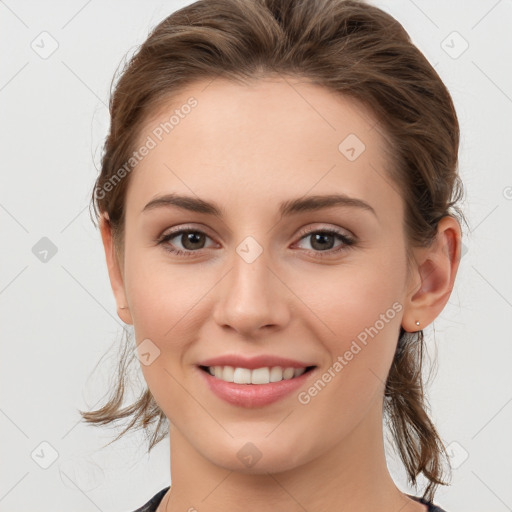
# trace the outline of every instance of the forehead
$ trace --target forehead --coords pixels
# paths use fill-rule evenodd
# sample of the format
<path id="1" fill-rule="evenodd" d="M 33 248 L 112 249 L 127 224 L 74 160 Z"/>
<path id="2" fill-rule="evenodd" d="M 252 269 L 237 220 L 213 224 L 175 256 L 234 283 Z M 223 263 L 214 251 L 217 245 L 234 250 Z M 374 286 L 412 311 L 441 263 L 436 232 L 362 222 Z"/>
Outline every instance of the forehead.
<path id="1" fill-rule="evenodd" d="M 260 207 L 285 198 L 338 191 L 376 203 L 400 200 L 385 173 L 387 165 L 384 139 L 376 126 L 376 120 L 369 109 L 352 99 L 340 96 L 320 86 L 298 79 L 278 77 L 257 80 L 244 84 L 218 79 L 194 83 L 155 110 L 140 130 L 138 146 L 151 139 L 152 147 L 133 170 L 126 205 L 139 212 L 155 195 L 173 191 L 212 199 L 221 203 L 236 203 Z"/>

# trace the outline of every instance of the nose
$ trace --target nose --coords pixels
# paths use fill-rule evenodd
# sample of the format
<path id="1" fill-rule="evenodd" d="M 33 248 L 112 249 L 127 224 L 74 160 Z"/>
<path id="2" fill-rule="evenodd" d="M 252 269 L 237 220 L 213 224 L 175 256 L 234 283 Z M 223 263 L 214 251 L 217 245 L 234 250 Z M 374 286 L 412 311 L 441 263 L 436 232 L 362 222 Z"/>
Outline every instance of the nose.
<path id="1" fill-rule="evenodd" d="M 290 309 L 288 303 L 293 295 L 280 277 L 269 265 L 265 251 L 250 263 L 236 253 L 232 261 L 233 263 L 228 273 L 217 288 L 218 297 L 213 316 L 215 321 L 223 329 L 230 329 L 247 338 L 256 338 L 260 335 L 268 334 L 268 329 L 277 330 L 286 327 L 290 320 Z"/>

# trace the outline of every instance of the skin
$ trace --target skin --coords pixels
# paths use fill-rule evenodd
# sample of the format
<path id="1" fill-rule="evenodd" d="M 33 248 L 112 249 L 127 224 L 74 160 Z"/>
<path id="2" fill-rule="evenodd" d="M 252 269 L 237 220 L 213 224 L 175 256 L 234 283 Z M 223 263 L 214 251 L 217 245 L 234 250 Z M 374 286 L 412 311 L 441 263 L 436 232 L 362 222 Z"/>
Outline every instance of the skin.
<path id="1" fill-rule="evenodd" d="M 218 79 L 193 84 L 152 115 L 141 131 L 139 141 L 144 141 L 154 128 L 193 95 L 199 104 L 135 167 L 127 193 L 124 256 L 116 254 L 106 216 L 100 223 L 110 280 L 121 320 L 134 326 L 137 345 L 149 337 L 161 353 L 150 365 L 140 365 L 149 388 L 170 422 L 171 470 L 172 486 L 157 511 L 214 510 L 258 512 L 272 503 L 273 510 L 321 512 L 329 510 L 415 512 L 427 509 L 398 490 L 387 469 L 384 449 L 382 413 L 384 384 L 392 362 L 401 325 L 410 332 L 426 327 L 439 315 L 450 297 L 460 258 L 460 226 L 454 218 L 446 217 L 439 222 L 437 241 L 429 248 L 413 248 L 415 261 L 411 273 L 407 272 L 403 200 L 386 174 L 385 141 L 370 112 L 351 99 L 342 98 L 303 80 L 265 77 L 246 85 Z M 277 402 L 261 408 L 247 409 L 223 402 L 206 387 L 194 365 L 204 359 L 225 353 L 275 354 L 315 363 L 320 376 L 345 352 L 365 327 L 372 326 L 396 301 L 403 307 L 308 404 L 299 403 L 296 392 Z M 277 207 L 283 200 L 337 192 L 361 199 L 371 205 L 377 214 L 353 207 L 336 207 L 280 218 Z M 224 218 L 167 207 L 140 212 L 156 195 L 171 192 L 186 194 L 220 204 Z M 338 237 L 320 247 L 312 235 L 305 236 L 302 229 L 313 226 L 319 231 L 338 228 L 344 235 L 356 237 L 357 243 L 333 254 L 343 243 Z M 154 239 L 180 226 L 202 231 L 207 236 L 191 245 L 181 234 L 160 246 Z M 352 132 L 367 146 L 357 159 L 350 162 L 337 147 Z M 264 251 L 249 264 L 235 250 L 247 236 L 252 236 Z M 243 464 L 237 454 L 246 443 L 253 443 L 262 455 L 258 462 L 250 467 Z M 191 257 L 172 255 L 164 246 L 197 252 Z M 332 252 L 321 260 L 319 253 Z"/>

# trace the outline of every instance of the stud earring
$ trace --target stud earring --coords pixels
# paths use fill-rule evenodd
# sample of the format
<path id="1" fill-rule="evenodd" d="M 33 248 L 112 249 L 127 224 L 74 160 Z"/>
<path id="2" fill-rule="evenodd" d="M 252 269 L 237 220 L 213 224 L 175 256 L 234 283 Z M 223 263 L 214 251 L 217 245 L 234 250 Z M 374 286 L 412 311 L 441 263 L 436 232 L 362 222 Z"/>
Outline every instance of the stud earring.
<path id="1" fill-rule="evenodd" d="M 420 323 L 421 322 L 417 321 L 415 322 L 418 327 L 420 324 Z"/>

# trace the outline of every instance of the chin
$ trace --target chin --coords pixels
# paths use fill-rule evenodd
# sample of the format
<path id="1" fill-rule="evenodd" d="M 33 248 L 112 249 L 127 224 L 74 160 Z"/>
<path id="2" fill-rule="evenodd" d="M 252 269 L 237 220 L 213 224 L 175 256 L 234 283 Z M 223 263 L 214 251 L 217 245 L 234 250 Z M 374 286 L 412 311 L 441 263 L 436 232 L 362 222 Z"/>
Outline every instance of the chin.
<path id="1" fill-rule="evenodd" d="M 272 440 L 263 438 L 259 439 L 246 437 L 242 439 L 231 439 L 229 445 L 219 443 L 212 453 L 212 445 L 207 446 L 209 453 L 204 454 L 212 463 L 227 470 L 245 474 L 256 474 L 278 473 L 291 470 L 307 462 L 307 454 L 303 451 L 304 447 L 302 443 L 290 445 L 277 437 Z M 298 445 L 302 451 L 296 450 Z"/>

